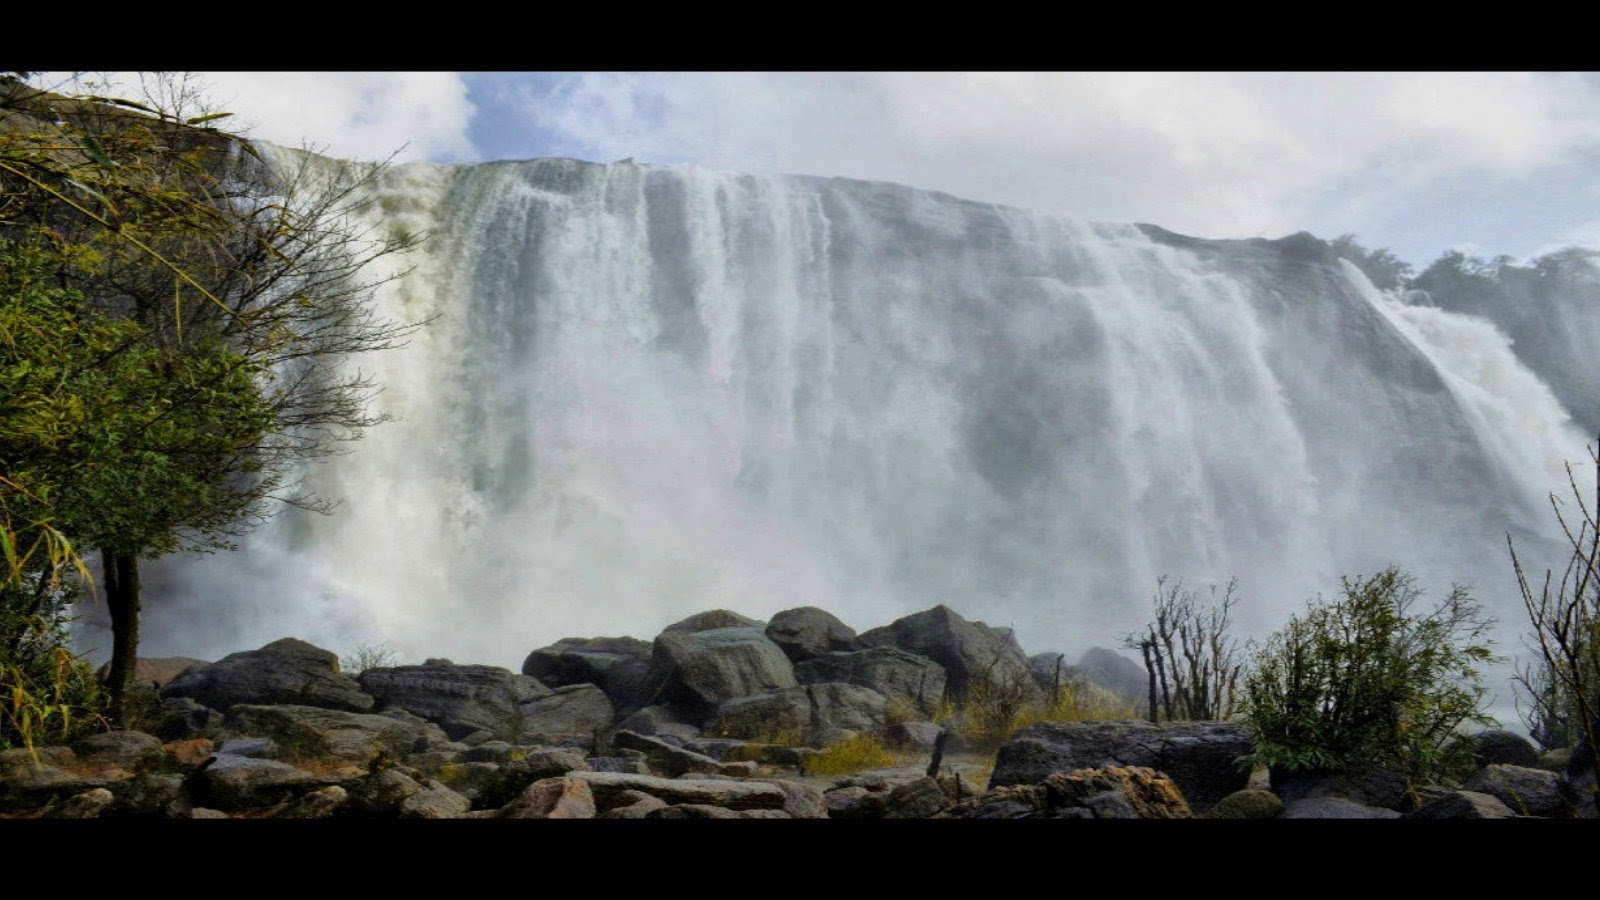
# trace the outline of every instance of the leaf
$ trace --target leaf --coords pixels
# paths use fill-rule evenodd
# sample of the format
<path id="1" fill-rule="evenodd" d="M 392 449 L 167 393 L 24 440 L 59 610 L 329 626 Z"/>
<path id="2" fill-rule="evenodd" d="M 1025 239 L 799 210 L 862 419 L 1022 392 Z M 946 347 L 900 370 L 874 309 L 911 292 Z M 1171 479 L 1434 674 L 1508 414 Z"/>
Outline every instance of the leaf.
<path id="1" fill-rule="evenodd" d="M 78 138 L 78 142 L 88 156 L 99 165 L 109 168 L 117 168 L 119 164 L 107 157 L 99 145 L 92 137 L 85 135 Z"/>

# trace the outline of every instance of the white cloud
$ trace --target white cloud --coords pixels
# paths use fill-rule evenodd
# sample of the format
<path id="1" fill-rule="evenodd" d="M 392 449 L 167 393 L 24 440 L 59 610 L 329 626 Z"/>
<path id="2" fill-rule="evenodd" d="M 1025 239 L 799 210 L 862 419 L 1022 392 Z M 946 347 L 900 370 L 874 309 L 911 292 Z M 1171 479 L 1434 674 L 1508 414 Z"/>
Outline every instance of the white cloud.
<path id="1" fill-rule="evenodd" d="M 998 202 L 1057 209 L 1096 218 L 1147 221 L 1207 236 L 1278 235 L 1307 226 L 1310 209 L 1336 190 L 1336 203 L 1357 209 L 1378 198 L 1455 176 L 1523 176 L 1571 159 L 1575 150 L 1600 144 L 1600 91 L 1582 75 L 1494 73 L 1070 73 L 666 74 L 604 73 L 567 76 L 551 92 L 526 93 L 519 101 L 530 121 L 565 142 L 568 152 L 603 161 L 631 155 L 643 161 L 692 161 L 709 167 L 759 172 L 789 171 L 892 180 Z"/>

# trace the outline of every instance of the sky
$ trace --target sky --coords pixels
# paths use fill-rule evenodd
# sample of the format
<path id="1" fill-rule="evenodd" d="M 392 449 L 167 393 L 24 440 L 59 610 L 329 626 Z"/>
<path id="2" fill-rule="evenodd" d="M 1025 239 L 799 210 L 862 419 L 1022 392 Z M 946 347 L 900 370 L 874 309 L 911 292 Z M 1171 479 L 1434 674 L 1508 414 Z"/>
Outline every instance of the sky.
<path id="1" fill-rule="evenodd" d="M 1278 237 L 1304 229 L 1327 239 L 1351 232 L 1367 247 L 1386 247 L 1420 268 L 1447 250 L 1525 258 L 1573 244 L 1600 246 L 1600 75 L 1577 73 L 1325 73 L 683 73 L 232 72 L 203 74 L 207 96 L 252 136 L 290 146 L 312 145 L 334 156 L 448 163 L 561 156 L 604 162 L 622 159 L 762 174 L 797 173 L 894 181 L 975 200 L 1057 211 L 1107 221 L 1153 223 L 1177 232 L 1211 238 Z"/>

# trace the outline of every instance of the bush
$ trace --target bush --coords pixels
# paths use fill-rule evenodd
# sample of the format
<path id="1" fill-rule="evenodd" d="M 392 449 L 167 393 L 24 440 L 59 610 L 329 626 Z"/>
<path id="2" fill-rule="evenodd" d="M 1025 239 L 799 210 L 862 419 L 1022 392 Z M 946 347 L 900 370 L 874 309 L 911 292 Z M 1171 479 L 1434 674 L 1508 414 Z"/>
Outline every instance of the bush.
<path id="1" fill-rule="evenodd" d="M 1149 678 L 1148 714 L 1151 721 L 1218 721 L 1233 717 L 1238 680 L 1244 664 L 1238 659 L 1241 650 L 1231 635 L 1231 611 L 1237 602 L 1237 581 L 1230 581 L 1219 597 L 1216 585 L 1211 586 L 1211 604 L 1203 609 L 1192 591 L 1184 589 L 1180 580 L 1170 583 L 1162 576 L 1153 600 L 1154 618 L 1143 631 L 1125 636 L 1123 647 L 1140 650 Z"/>
<path id="2" fill-rule="evenodd" d="M 1342 579 L 1342 596 L 1332 602 L 1319 600 L 1267 641 L 1245 681 L 1245 716 L 1255 738 L 1255 750 L 1244 762 L 1272 767 L 1278 773 L 1313 770 L 1356 772 L 1377 768 L 1401 772 L 1411 783 L 1432 783 L 1463 774 L 1472 766 L 1470 742 L 1452 740 L 1458 728 L 1466 723 L 1493 724 L 1482 712 L 1485 692 L 1477 666 L 1493 660 L 1486 634 L 1491 624 L 1464 588 L 1455 587 L 1443 601 L 1423 615 L 1415 609 L 1421 595 L 1412 578 L 1393 566 L 1365 579 Z"/>
<path id="3" fill-rule="evenodd" d="M 0 585 L 0 750 L 19 746 L 31 748 L 40 743 L 62 743 L 105 724 L 103 715 L 105 699 L 91 665 L 69 651 L 69 611 L 76 596 L 69 583 L 39 585 L 36 575 Z"/>

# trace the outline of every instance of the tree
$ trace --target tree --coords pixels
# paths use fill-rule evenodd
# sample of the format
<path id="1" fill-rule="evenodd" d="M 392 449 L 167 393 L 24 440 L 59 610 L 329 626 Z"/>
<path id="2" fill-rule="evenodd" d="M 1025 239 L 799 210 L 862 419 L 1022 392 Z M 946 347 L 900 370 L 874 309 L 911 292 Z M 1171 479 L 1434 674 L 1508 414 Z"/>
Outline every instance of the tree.
<path id="1" fill-rule="evenodd" d="M 108 687 L 116 712 L 137 652 L 140 591 L 138 560 L 180 551 L 224 549 L 286 504 L 327 512 L 332 503 L 300 492 L 293 472 L 300 462 L 336 452 L 384 417 L 368 409 L 375 387 L 369 377 L 342 366 L 351 354 L 397 347 L 419 326 L 380 318 L 373 307 L 374 291 L 401 272 L 373 276 L 374 265 L 417 244 L 412 235 L 373 233 L 358 224 L 384 165 L 320 165 L 307 154 L 280 153 L 268 164 L 250 143 L 213 125 L 223 115 L 195 108 L 196 94 L 186 79 L 149 81 L 148 102 L 44 93 L 17 82 L 0 86 L 0 234 L 52 254 L 55 282 L 76 292 L 95 313 L 133 328 L 99 363 L 120 390 L 73 443 L 28 442 L 0 462 L 0 474 L 29 467 L 59 475 L 49 490 L 55 523 L 81 547 L 101 551 L 103 592 L 113 621 L 114 647 Z"/>
<path id="2" fill-rule="evenodd" d="M 1552 572 L 1547 569 L 1541 589 L 1534 592 L 1508 533 L 1508 545 L 1521 596 L 1533 630 L 1531 643 L 1537 655 L 1533 664 L 1523 666 L 1516 680 L 1532 706 L 1524 716 L 1532 735 L 1546 748 L 1570 746 L 1582 739 L 1590 749 L 1588 757 L 1600 784 L 1600 759 L 1594 751 L 1600 731 L 1600 522 L 1600 449 L 1589 448 L 1597 476 L 1597 495 L 1592 506 L 1586 500 L 1568 464 L 1569 487 L 1577 510 L 1576 519 L 1562 509 L 1561 501 L 1553 493 L 1550 501 L 1572 552 L 1560 580 L 1552 586 Z"/>
<path id="3" fill-rule="evenodd" d="M 1393 566 L 1367 578 L 1342 579 L 1342 597 L 1316 603 L 1267 640 L 1245 682 L 1245 712 L 1256 746 L 1248 761 L 1284 772 L 1312 770 L 1359 772 L 1375 767 L 1402 772 L 1412 783 L 1431 783 L 1471 765 L 1471 744 L 1454 739 L 1458 728 L 1467 723 L 1492 724 L 1482 713 L 1485 692 L 1477 666 L 1493 659 L 1486 633 L 1492 624 L 1466 590 L 1458 586 L 1429 611 L 1417 609 L 1421 593 L 1410 576 Z"/>
<path id="4" fill-rule="evenodd" d="M 1181 581 L 1169 581 L 1162 575 L 1153 601 L 1154 618 L 1143 631 L 1125 636 L 1122 646 L 1141 651 L 1149 679 L 1149 721 L 1174 720 L 1225 720 L 1233 714 L 1242 665 L 1239 648 L 1231 633 L 1231 610 L 1237 602 L 1237 580 L 1228 583 L 1218 598 L 1216 585 L 1211 587 L 1211 607 L 1202 611 L 1193 592 L 1184 589 Z"/>

